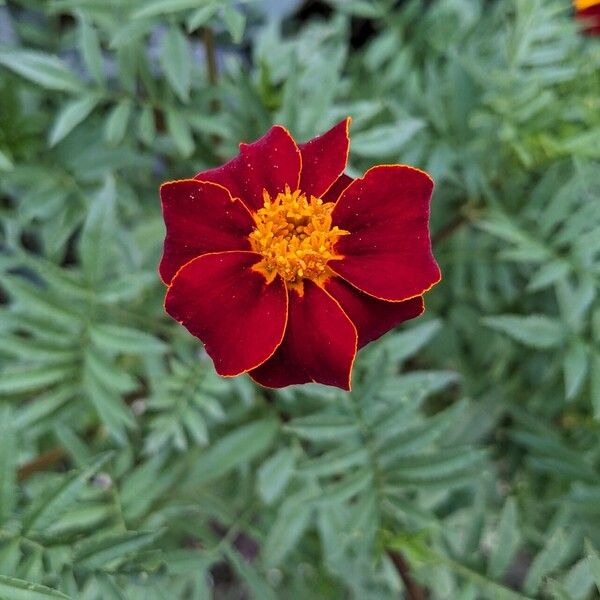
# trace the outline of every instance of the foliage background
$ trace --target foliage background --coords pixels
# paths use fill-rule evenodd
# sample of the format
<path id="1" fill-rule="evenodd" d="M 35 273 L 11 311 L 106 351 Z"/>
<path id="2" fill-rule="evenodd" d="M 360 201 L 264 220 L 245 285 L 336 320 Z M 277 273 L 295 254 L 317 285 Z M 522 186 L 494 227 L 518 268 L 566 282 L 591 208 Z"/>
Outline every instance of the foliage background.
<path id="1" fill-rule="evenodd" d="M 231 598 L 596 599 L 600 582 L 600 184 L 600 41 L 579 34 L 567 0 L 298 1 L 138 0 L 11 0 L 0 5 L 0 598 L 9 600 Z M 377 162 L 404 162 L 429 170 L 437 181 L 431 226 L 445 279 L 427 297 L 427 314 L 360 352 L 351 394 L 313 385 L 273 392 L 255 387 L 248 378 L 218 379 L 198 342 L 162 313 L 163 288 L 156 273 L 163 235 L 157 193 L 160 181 L 189 176 L 234 155 L 239 141 L 256 139 L 275 121 L 286 125 L 302 141 L 348 115 L 353 117 L 350 173 L 356 175 Z"/>

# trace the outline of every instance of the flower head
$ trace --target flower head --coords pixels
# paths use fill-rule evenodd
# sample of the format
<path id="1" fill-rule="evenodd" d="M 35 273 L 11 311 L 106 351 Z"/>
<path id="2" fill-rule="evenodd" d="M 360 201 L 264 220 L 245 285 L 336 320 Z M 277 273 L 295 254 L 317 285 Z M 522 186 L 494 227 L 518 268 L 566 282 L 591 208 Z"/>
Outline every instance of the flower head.
<path id="1" fill-rule="evenodd" d="M 349 156 L 348 118 L 322 135 L 298 145 L 285 128 L 276 125 L 254 143 L 240 145 L 240 154 L 221 167 L 201 172 L 192 179 L 167 182 L 160 187 L 167 233 L 160 268 L 161 277 L 168 286 L 165 304 L 166 311 L 202 341 L 220 376 L 232 376 L 247 372 L 256 382 L 272 388 L 313 381 L 350 390 L 351 369 L 357 350 L 398 324 L 421 314 L 424 308 L 422 295 L 440 280 L 440 270 L 432 255 L 428 226 L 432 180 L 425 172 L 404 165 L 382 165 L 369 169 L 362 178 L 353 179 L 343 173 Z"/>
<path id="2" fill-rule="evenodd" d="M 573 0 L 576 17 L 586 24 L 585 32 L 591 35 L 600 35 L 600 0 Z"/>

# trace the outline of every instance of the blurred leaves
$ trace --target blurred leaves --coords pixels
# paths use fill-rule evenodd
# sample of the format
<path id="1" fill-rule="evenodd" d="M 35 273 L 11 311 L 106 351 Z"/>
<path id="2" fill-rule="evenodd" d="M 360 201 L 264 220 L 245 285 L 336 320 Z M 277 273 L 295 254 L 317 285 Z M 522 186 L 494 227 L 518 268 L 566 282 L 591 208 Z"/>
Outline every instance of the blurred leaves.
<path id="1" fill-rule="evenodd" d="M 598 43 L 579 35 L 564 1 L 554 0 L 326 1 L 319 8 L 294 2 L 53 0 L 8 2 L 0 10 L 0 570 L 0 598 L 123 598 L 142 599 L 229 597 L 395 598 L 408 595 L 387 551 L 399 552 L 431 598 L 551 598 L 587 600 L 600 588 L 598 432 L 600 411 L 600 264 Z M 286 125 L 302 142 L 349 115 L 353 118 L 348 174 L 358 176 L 375 163 L 405 163 L 430 171 L 436 182 L 431 225 L 444 280 L 427 298 L 427 315 L 362 350 L 357 361 L 351 395 L 314 385 L 269 392 L 245 378 L 219 379 L 199 343 L 162 313 L 163 289 L 156 271 L 164 233 L 157 194 L 160 181 L 188 177 L 233 157 L 240 141 L 256 140 L 274 121 Z"/>

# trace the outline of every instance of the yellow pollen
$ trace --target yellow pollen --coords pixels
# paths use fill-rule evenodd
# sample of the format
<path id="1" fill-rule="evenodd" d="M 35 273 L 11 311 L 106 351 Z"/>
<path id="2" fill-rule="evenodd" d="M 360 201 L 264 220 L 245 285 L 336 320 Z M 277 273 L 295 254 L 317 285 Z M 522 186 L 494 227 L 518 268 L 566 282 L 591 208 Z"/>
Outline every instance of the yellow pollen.
<path id="1" fill-rule="evenodd" d="M 303 279 L 309 279 L 321 285 L 333 274 L 327 266 L 327 261 L 343 258 L 335 253 L 334 246 L 339 237 L 350 232 L 332 226 L 331 213 L 335 204 L 312 196 L 309 201 L 306 195 L 299 190 L 293 191 L 286 185 L 285 190 L 272 199 L 267 192 L 263 190 L 264 206 L 254 214 L 255 228 L 249 236 L 253 250 L 262 255 L 263 259 L 253 268 L 264 275 L 269 283 L 279 274 L 285 281 L 287 286 L 296 289 L 301 295 L 303 292 Z"/>

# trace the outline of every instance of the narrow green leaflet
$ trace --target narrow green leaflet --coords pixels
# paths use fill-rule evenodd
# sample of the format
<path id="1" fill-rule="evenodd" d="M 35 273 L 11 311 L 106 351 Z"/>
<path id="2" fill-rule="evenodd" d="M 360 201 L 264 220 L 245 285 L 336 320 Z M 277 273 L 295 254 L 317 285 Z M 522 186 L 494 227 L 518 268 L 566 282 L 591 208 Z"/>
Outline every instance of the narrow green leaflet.
<path id="1" fill-rule="evenodd" d="M 104 135 L 108 144 L 112 146 L 117 146 L 123 139 L 125 135 L 132 111 L 132 104 L 130 100 L 126 99 L 117 103 L 113 108 L 105 124 Z"/>
<path id="2" fill-rule="evenodd" d="M 65 476 L 60 483 L 37 497 L 23 517 L 23 527 L 25 531 L 42 532 L 51 525 L 62 515 L 66 514 L 77 501 L 80 493 L 83 489 L 91 476 L 95 473 L 111 459 L 113 453 L 105 453 L 94 460 L 90 465 Z"/>
<path id="3" fill-rule="evenodd" d="M 84 567 L 91 570 L 104 569 L 109 570 L 113 569 L 133 555 L 150 546 L 162 535 L 162 531 L 154 532 L 127 532 L 119 534 L 99 534 L 80 543 L 76 549 L 75 560 Z"/>
<path id="4" fill-rule="evenodd" d="M 257 487 L 260 494 L 264 501 L 269 504 L 275 500 L 281 495 L 294 472 L 295 461 L 294 452 L 288 448 L 283 448 L 263 463 L 258 472 Z"/>
<path id="5" fill-rule="evenodd" d="M 493 545 L 488 564 L 488 571 L 491 576 L 496 579 L 501 578 L 509 567 L 520 542 L 520 537 L 517 520 L 517 508 L 515 498 L 508 498 L 503 507 L 497 532 L 497 537 Z"/>
<path id="6" fill-rule="evenodd" d="M 80 15 L 79 24 L 79 41 L 82 55 L 87 69 L 97 83 L 102 86 L 105 84 L 106 77 L 104 71 L 104 66 L 98 31 L 98 29 L 92 26 L 87 18 Z"/>
<path id="7" fill-rule="evenodd" d="M 102 187 L 93 200 L 85 221 L 79 244 L 79 251 L 83 269 L 90 283 L 98 283 L 107 273 L 112 255 L 112 247 L 115 238 L 116 224 L 115 208 L 116 200 L 116 191 L 115 182 L 113 176 L 107 176 Z"/>
<path id="8" fill-rule="evenodd" d="M 0 597 L 10 600 L 71 600 L 69 596 L 40 584 L 36 584 L 10 577 L 0 576 Z"/>
<path id="9" fill-rule="evenodd" d="M 204 483 L 216 478 L 223 476 L 236 467 L 247 463 L 267 449 L 271 444 L 278 430 L 277 420 L 269 419 L 262 419 L 239 427 L 217 441 L 207 450 L 202 453 L 194 462 L 189 477 L 194 484 Z"/>
<path id="10" fill-rule="evenodd" d="M 15 429 L 12 412 L 10 407 L 0 405 L 0 527 L 11 516 L 17 500 L 16 473 L 16 462 L 17 458 Z"/>
<path id="11" fill-rule="evenodd" d="M 143 2 L 141 7 L 135 11 L 132 16 L 135 19 L 154 17 L 161 15 L 166 15 L 192 9 L 196 9 L 204 2 L 208 3 L 211 0 L 148 0 Z"/>
<path id="12" fill-rule="evenodd" d="M 527 346 L 535 348 L 544 349 L 554 348 L 562 343 L 564 339 L 565 333 L 564 329 L 561 323 L 546 316 L 542 315 L 516 316 L 518 315 L 500 315 L 502 316 L 489 317 L 483 318 L 483 323 L 489 327 L 508 335 L 517 341 Z"/>
<path id="13" fill-rule="evenodd" d="M 232 38 L 233 42 L 237 44 L 241 42 L 243 38 L 244 31 L 246 20 L 245 16 L 241 11 L 236 9 L 229 5 L 226 5 L 223 10 L 223 21 L 228 31 Z"/>
<path id="14" fill-rule="evenodd" d="M 72 92 L 80 92 L 84 86 L 63 61 L 54 56 L 40 52 L 28 50 L 0 50 L 0 64 L 31 81 L 48 89 Z"/>
<path id="15" fill-rule="evenodd" d="M 78 125 L 85 120 L 98 104 L 102 98 L 96 94 L 87 94 L 75 100 L 70 101 L 59 113 L 49 135 L 49 145 L 54 146 L 64 138 Z"/>
<path id="16" fill-rule="evenodd" d="M 149 353 L 163 353 L 166 349 L 165 344 L 153 336 L 142 331 L 129 327 L 119 325 L 101 324 L 91 326 L 89 331 L 93 343 L 106 350 L 119 352 L 144 354 Z"/>
<path id="17" fill-rule="evenodd" d="M 192 68 L 192 62 L 190 59 L 190 48 L 187 39 L 182 33 L 180 27 L 172 26 L 163 37 L 160 49 L 160 60 L 162 68 L 166 78 L 174 92 L 183 103 L 188 102 L 190 92 Z"/>

